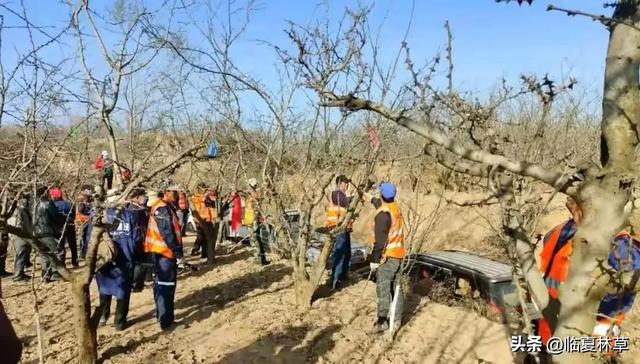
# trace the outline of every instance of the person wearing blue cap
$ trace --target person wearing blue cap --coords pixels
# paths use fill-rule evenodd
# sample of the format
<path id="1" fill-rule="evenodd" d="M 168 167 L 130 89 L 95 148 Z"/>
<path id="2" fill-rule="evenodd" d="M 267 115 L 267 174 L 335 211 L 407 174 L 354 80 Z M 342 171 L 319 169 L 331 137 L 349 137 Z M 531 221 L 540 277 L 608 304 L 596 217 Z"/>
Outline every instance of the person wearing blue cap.
<path id="1" fill-rule="evenodd" d="M 365 198 L 369 199 L 377 210 L 374 220 L 374 245 L 372 250 L 370 267 L 372 272 L 376 272 L 376 277 L 378 304 L 378 318 L 370 334 L 379 334 L 389 329 L 391 324 L 394 331 L 400 327 L 403 308 L 403 294 L 399 279 L 401 275 L 401 264 L 406 252 L 404 246 L 403 218 L 396 200 L 397 189 L 393 183 L 383 182 L 379 185 L 380 199 L 367 194 Z"/>

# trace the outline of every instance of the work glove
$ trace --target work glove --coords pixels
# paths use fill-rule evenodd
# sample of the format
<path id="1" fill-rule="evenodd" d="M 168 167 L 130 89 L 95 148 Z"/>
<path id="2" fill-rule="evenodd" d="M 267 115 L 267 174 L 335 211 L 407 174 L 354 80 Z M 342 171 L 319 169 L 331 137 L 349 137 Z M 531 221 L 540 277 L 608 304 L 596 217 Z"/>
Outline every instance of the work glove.
<path id="1" fill-rule="evenodd" d="M 185 265 L 184 258 L 180 258 L 178 259 L 177 260 L 177 268 L 181 270 L 185 269 Z"/>
<path id="2" fill-rule="evenodd" d="M 370 263 L 370 270 L 373 272 L 377 271 L 377 270 L 380 265 L 380 263 Z"/>

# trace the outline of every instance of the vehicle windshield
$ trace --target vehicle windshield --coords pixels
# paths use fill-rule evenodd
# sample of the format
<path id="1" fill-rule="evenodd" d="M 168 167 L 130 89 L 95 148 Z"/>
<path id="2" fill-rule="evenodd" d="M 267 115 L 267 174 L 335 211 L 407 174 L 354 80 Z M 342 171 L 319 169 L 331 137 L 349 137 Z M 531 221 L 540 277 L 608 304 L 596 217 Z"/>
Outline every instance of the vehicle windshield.
<path id="1" fill-rule="evenodd" d="M 491 290 L 491 300 L 496 303 L 514 307 L 518 306 L 519 302 L 515 285 L 509 281 L 507 282 L 502 282 L 493 284 Z"/>

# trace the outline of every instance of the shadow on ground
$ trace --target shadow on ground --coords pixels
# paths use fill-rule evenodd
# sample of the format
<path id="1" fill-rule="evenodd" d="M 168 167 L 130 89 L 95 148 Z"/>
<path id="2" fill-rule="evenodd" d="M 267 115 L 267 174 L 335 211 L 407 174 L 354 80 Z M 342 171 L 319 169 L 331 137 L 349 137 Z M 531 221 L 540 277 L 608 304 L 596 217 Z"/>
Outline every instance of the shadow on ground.
<path id="1" fill-rule="evenodd" d="M 228 364 L 245 363 L 295 363 L 316 362 L 318 358 L 328 352 L 334 347 L 335 343 L 332 337 L 340 328 L 340 325 L 333 325 L 314 332 L 312 327 L 306 325 L 301 326 L 292 326 L 288 328 L 283 332 L 275 334 L 269 334 L 261 337 L 254 342 L 238 350 L 223 357 L 218 363 Z"/>
<path id="2" fill-rule="evenodd" d="M 187 325 L 191 323 L 200 321 L 208 318 L 217 309 L 219 309 L 230 303 L 238 301 L 251 292 L 255 290 L 263 290 L 268 288 L 273 284 L 282 280 L 287 276 L 291 274 L 291 268 L 281 264 L 274 264 L 257 271 L 249 273 L 214 286 L 209 286 L 194 292 L 176 301 L 175 306 L 176 310 L 187 310 L 181 313 L 179 318 Z"/>
<path id="3" fill-rule="evenodd" d="M 197 268 L 197 270 L 187 270 L 179 273 L 179 279 L 187 279 L 193 277 L 199 277 L 206 274 L 212 270 L 225 265 L 232 264 L 238 261 L 249 259 L 252 255 L 251 251 L 241 246 L 225 246 L 216 248 L 216 259 L 214 264 L 207 264 L 205 260 L 198 255 L 193 257 L 188 256 L 186 260 L 187 262 Z"/>
<path id="4" fill-rule="evenodd" d="M 332 296 L 349 287 L 357 284 L 364 279 L 369 279 L 369 271 L 368 267 L 359 266 L 349 272 L 348 279 L 339 286 L 338 289 L 332 289 L 331 284 L 332 284 L 330 276 L 331 276 L 330 271 L 327 272 L 327 279 L 325 283 L 320 285 L 316 290 L 313 295 L 311 301 L 312 304 L 319 300 L 328 298 Z"/>

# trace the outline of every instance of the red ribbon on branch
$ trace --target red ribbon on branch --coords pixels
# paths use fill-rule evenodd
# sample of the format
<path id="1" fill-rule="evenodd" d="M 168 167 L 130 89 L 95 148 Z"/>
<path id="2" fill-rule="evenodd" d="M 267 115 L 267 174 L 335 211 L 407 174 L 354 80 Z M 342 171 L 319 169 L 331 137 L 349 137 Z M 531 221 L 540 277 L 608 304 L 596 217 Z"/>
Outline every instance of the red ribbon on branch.
<path id="1" fill-rule="evenodd" d="M 371 146 L 376 147 L 377 147 L 380 145 L 380 141 L 378 137 L 378 134 L 375 128 L 371 127 L 368 132 L 369 139 Z"/>

